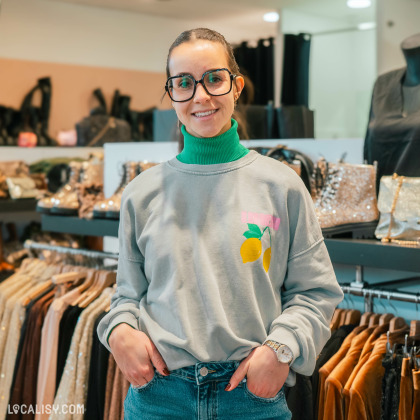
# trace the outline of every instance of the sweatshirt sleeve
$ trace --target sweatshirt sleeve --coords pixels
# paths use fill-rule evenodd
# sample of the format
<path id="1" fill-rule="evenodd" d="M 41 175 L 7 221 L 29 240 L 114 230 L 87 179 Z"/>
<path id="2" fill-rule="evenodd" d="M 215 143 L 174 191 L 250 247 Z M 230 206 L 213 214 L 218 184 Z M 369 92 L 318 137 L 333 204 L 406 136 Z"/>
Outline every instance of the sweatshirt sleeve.
<path id="1" fill-rule="evenodd" d="M 109 313 L 103 317 L 98 326 L 97 331 L 99 339 L 106 348 L 111 351 L 108 342 L 109 336 L 114 328 L 121 323 L 125 323 L 129 325 L 133 328 L 139 330 L 139 313 L 140 315 L 139 303 L 141 299 L 147 291 L 148 286 L 148 282 L 144 273 L 144 258 L 139 249 L 137 244 L 136 217 L 134 206 L 128 193 L 129 186 L 123 193 L 121 205 L 119 231 L 118 235 L 119 239 L 119 254 L 117 276 L 117 285 L 116 290 L 111 300 L 111 307 Z"/>
<path id="2" fill-rule="evenodd" d="M 301 182 L 301 186 L 289 192 L 288 203 L 290 238 L 289 254 L 287 270 L 281 291 L 282 299 L 282 313 L 272 322 L 267 339 L 288 345 L 292 350 L 294 357 L 291 369 L 298 373 L 305 375 L 311 375 L 315 367 L 316 359 L 330 336 L 330 323 L 334 310 L 344 296 L 336 278 L 334 272 L 315 213 L 312 200 Z"/>

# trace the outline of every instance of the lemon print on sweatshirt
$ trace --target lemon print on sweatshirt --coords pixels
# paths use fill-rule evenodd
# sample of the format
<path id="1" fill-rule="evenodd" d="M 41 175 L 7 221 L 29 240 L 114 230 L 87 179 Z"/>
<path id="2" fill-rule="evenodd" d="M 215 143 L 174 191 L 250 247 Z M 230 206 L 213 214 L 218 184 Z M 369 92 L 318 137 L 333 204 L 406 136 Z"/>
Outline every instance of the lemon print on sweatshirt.
<path id="1" fill-rule="evenodd" d="M 262 244 L 261 240 L 266 230 L 268 230 L 270 238 L 270 247 L 264 251 L 263 260 L 263 267 L 266 272 L 268 272 L 270 266 L 271 258 L 271 233 L 269 227 L 266 227 L 262 232 L 258 225 L 254 224 L 248 224 L 248 230 L 243 234 L 247 239 L 243 243 L 240 249 L 241 256 L 244 263 L 253 262 L 259 259 L 261 255 L 262 251 Z"/>

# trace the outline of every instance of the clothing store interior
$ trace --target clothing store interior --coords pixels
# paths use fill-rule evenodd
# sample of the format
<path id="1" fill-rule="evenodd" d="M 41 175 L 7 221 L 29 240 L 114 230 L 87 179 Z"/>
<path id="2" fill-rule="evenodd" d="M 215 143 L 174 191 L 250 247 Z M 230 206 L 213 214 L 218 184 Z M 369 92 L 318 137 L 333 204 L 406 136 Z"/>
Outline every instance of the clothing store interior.
<path id="1" fill-rule="evenodd" d="M 240 137 L 242 145 L 290 166 L 302 179 L 312 199 L 335 273 L 345 295 L 331 319 L 331 337 L 318 357 L 313 376 L 297 375 L 296 386 L 284 390 L 294 420 L 339 419 L 420 419 L 420 29 L 420 1 L 413 0 L 147 0 L 0 0 L 0 419 L 124 419 L 123 402 L 129 386 L 108 350 L 100 343 L 95 328 L 108 311 L 116 282 L 119 215 L 122 193 L 128 183 L 145 170 L 175 157 L 182 148 L 178 118 L 165 91 L 167 54 L 169 46 L 183 30 L 203 27 L 220 31 L 231 45 L 246 83 L 235 112 L 241 115 Z M 68 414 L 55 414 L 44 407 L 68 403 Z"/>

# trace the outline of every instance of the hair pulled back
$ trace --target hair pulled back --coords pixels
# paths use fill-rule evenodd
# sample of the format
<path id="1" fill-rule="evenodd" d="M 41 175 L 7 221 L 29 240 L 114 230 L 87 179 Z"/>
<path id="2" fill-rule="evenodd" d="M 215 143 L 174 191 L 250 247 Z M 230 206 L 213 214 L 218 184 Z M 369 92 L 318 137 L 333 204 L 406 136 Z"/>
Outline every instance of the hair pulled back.
<path id="1" fill-rule="evenodd" d="M 167 60 L 166 69 L 166 73 L 168 78 L 170 77 L 169 64 L 170 57 L 173 50 L 175 48 L 183 43 L 198 40 L 203 40 L 220 43 L 224 48 L 227 54 L 229 70 L 234 74 L 239 75 L 240 73 L 239 67 L 234 56 L 233 49 L 231 45 L 227 42 L 223 35 L 213 30 L 206 28 L 197 28 L 182 32 L 175 40 L 169 49 Z"/>

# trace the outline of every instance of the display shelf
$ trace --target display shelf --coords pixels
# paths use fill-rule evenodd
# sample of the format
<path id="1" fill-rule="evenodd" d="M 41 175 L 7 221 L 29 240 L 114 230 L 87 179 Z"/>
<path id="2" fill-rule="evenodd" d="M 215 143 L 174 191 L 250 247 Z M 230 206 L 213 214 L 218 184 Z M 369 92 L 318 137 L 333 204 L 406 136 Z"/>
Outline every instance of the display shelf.
<path id="1" fill-rule="evenodd" d="M 376 240 L 333 239 L 324 239 L 332 262 L 334 263 L 386 269 L 405 271 L 420 272 L 420 248 L 409 247 L 390 243 L 382 243 Z"/>
<path id="2" fill-rule="evenodd" d="M 32 221 L 40 221 L 41 219 L 40 214 L 35 211 L 36 207 L 37 199 L 19 199 L 15 200 L 11 199 L 0 199 L 0 221 L 3 222 Z"/>
<path id="3" fill-rule="evenodd" d="M 119 220 L 99 219 L 86 219 L 75 217 L 51 215 L 42 215 L 42 231 L 65 233 L 93 236 L 111 236 L 118 237 L 118 232 Z"/>
<path id="4" fill-rule="evenodd" d="M 31 211 L 35 211 L 36 207 L 37 200 L 33 199 L 20 199 L 16 200 L 10 199 L 0 199 L 0 213 L 12 212 Z"/>
<path id="5" fill-rule="evenodd" d="M 384 244 L 376 240 L 331 239 L 324 239 L 332 262 L 340 264 L 406 271 L 420 272 L 420 248 L 415 248 L 392 244 Z M 119 220 L 96 219 L 82 219 L 75 217 L 42 215 L 42 229 L 45 231 L 95 236 L 107 236 L 118 237 Z"/>

